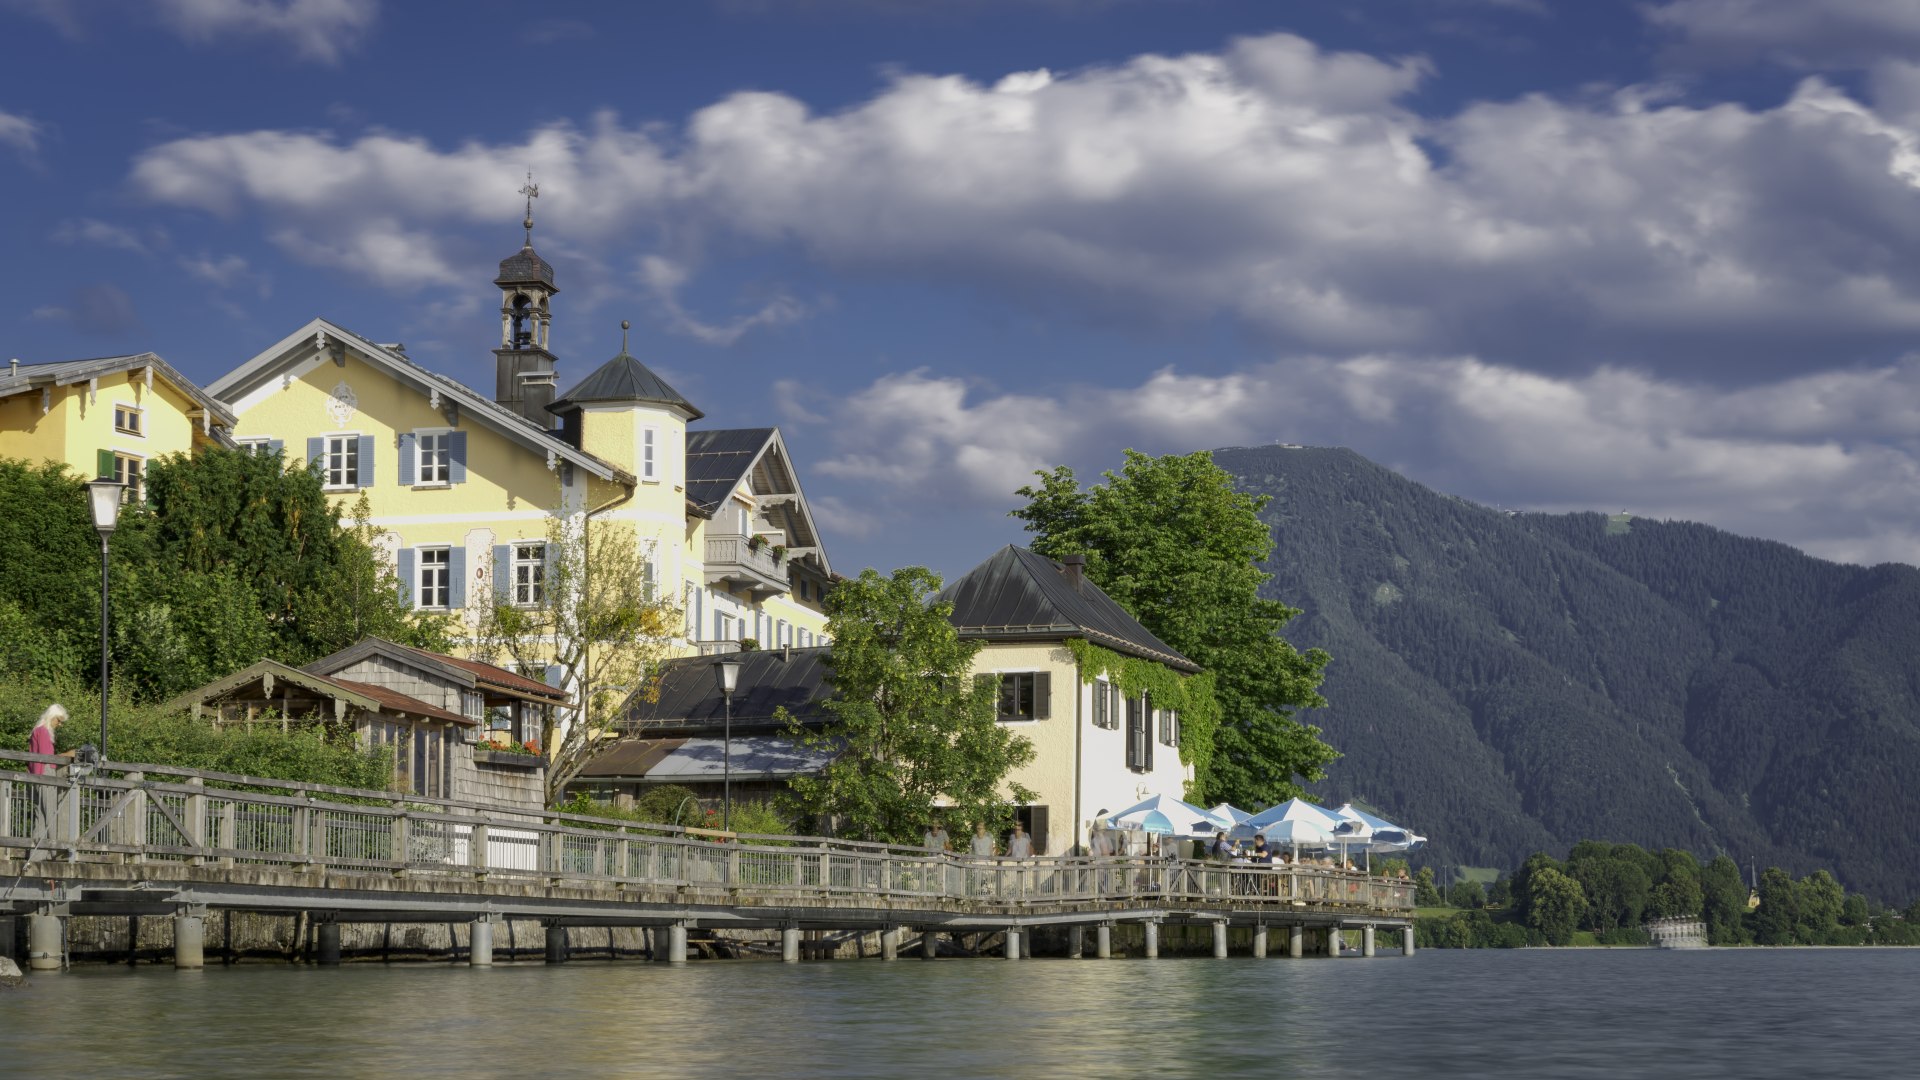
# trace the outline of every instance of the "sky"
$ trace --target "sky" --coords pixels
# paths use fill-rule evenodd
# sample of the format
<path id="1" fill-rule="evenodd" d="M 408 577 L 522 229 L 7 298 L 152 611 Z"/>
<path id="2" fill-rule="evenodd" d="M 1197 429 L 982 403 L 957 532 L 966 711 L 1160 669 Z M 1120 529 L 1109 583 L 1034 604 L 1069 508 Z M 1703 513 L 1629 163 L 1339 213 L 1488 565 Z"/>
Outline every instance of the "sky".
<path id="1" fill-rule="evenodd" d="M 685 0 L 649 3 L 342 0 L 0 0 L 9 74 L 0 84 L 0 296 L 8 307 L 3 355 L 31 362 L 150 350 L 206 383 L 321 315 L 483 389 L 492 385 L 497 262 L 518 248 L 526 174 L 537 182 L 535 246 L 558 270 L 552 339 L 564 387 L 619 351 L 620 320 L 634 322 L 632 350 L 723 427 L 781 426 L 839 572 L 922 563 L 953 575 L 1022 535 L 1006 514 L 1033 470 L 1066 463 L 1090 479 L 1134 448 L 1158 454 L 1273 442 L 1347 446 L 1441 491 L 1512 509 L 1618 511 L 1707 522 L 1842 561 L 1920 563 L 1920 9 L 1912 0 Z"/>

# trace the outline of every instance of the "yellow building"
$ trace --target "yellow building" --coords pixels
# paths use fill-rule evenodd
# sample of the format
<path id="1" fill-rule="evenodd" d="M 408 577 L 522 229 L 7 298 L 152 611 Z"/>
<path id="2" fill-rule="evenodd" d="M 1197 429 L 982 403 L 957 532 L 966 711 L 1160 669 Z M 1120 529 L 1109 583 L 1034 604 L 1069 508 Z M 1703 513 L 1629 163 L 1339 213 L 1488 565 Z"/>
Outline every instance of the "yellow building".
<path id="1" fill-rule="evenodd" d="M 553 270 L 533 249 L 529 242 L 499 266 L 502 328 L 493 397 L 412 362 L 401 345 L 381 344 L 325 319 L 315 319 L 212 383 L 207 391 L 232 410 L 234 440 L 319 464 L 326 489 L 349 507 L 363 497 L 406 596 L 419 608 L 475 619 L 490 589 L 520 604 L 532 602 L 543 586 L 549 518 L 621 522 L 632 526 L 652 576 L 687 612 L 676 651 L 721 651 L 751 637 L 766 647 L 824 642 L 823 592 L 833 576 L 790 458 L 777 429 L 690 430 L 705 414 L 624 350 L 558 395 L 559 361 L 549 349 L 555 287 Z"/>
<path id="2" fill-rule="evenodd" d="M 130 485 L 135 498 L 140 497 L 148 462 L 162 455 L 185 452 L 202 445 L 225 444 L 235 419 L 230 411 L 152 352 L 137 354 L 38 364 L 11 363 L 0 371 L 0 457 L 61 462 L 88 478 L 109 476 Z"/>

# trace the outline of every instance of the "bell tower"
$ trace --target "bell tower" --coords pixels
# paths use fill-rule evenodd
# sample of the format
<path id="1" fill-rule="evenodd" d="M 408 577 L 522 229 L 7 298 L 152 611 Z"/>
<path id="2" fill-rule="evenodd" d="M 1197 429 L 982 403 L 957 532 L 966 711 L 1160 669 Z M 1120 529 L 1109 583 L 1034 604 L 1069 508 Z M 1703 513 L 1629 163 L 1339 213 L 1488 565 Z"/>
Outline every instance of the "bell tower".
<path id="1" fill-rule="evenodd" d="M 555 418 L 547 408 L 553 401 L 556 388 L 556 359 L 550 351 L 551 298 L 557 293 L 553 267 L 535 253 L 531 239 L 533 224 L 531 205 L 539 192 L 530 175 L 520 192 L 526 197 L 525 240 L 522 249 L 501 262 L 494 284 L 502 290 L 502 339 L 495 351 L 497 371 L 496 401 L 543 428 L 552 428 Z"/>

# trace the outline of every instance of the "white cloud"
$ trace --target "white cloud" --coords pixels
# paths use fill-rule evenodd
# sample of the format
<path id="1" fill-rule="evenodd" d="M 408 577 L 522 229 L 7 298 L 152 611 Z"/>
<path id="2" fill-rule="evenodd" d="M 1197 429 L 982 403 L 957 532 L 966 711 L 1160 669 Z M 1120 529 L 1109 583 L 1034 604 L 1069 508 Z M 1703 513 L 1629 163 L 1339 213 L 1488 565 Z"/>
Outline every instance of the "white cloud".
<path id="1" fill-rule="evenodd" d="M 1889 56 L 1909 55 L 1920 46 L 1920 7 L 1909 0 L 1672 0 L 1643 7 L 1646 18 L 1656 27 L 1677 37 L 1673 56 L 1689 62 L 1728 64 L 1763 59 L 1799 68 L 1858 67 Z"/>
<path id="2" fill-rule="evenodd" d="M 236 254 L 216 255 L 203 251 L 196 256 L 179 258 L 179 264 L 190 276 L 230 291 L 245 288 L 264 298 L 271 294 L 271 278 L 264 273 L 254 270 L 248 260 Z"/>
<path id="3" fill-rule="evenodd" d="M 337 63 L 345 53 L 358 46 L 378 17 L 379 0 L 161 0 L 158 9 L 162 19 L 188 40 L 201 42 L 232 36 L 277 37 L 293 47 L 299 57 L 324 63 Z"/>
<path id="4" fill-rule="evenodd" d="M 530 164 L 542 183 L 541 235 L 587 253 L 795 248 L 840 271 L 965 285 L 1102 321 L 1167 322 L 1227 315 L 1278 343 L 1315 349 L 1461 351 L 1540 368 L 1583 369 L 1608 360 L 1684 365 L 1738 379 L 1882 349 L 1920 330 L 1920 220 L 1915 211 L 1920 156 L 1914 128 L 1814 79 L 1772 109 L 1662 102 L 1657 88 L 1632 88 L 1609 100 L 1573 103 L 1538 97 L 1470 105 L 1451 118 L 1421 119 L 1400 102 L 1432 73 L 1425 61 L 1322 51 L 1296 36 L 1236 40 L 1217 53 L 1153 56 L 1068 73 L 1014 72 L 989 85 L 954 76 L 902 75 L 859 105 L 824 115 L 781 93 L 739 93 L 694 113 L 680 133 L 628 127 L 604 113 L 584 129 L 549 124 L 518 143 L 447 147 L 385 132 L 342 143 L 322 134 L 260 131 L 172 140 L 139 157 L 133 182 L 158 202 L 264 216 L 277 227 L 329 239 L 318 251 L 364 249 L 401 221 L 434 251 L 393 281 L 455 281 L 442 242 L 454 231 L 517 219 L 516 180 Z M 664 253 L 648 280 L 667 325 L 713 341 L 799 314 L 780 298 L 740 320 L 709 322 L 678 306 L 677 279 L 692 263 Z"/>
<path id="5" fill-rule="evenodd" d="M 9 146 L 30 157 L 38 152 L 41 130 L 40 125 L 28 117 L 0 110 L 0 145 Z"/>
<path id="6" fill-rule="evenodd" d="M 755 327 L 776 326 L 795 322 L 807 316 L 807 307 L 783 292 L 777 292 L 755 311 L 720 322 L 704 321 L 694 316 L 682 303 L 680 294 L 690 275 L 686 266 L 661 256 L 648 255 L 641 258 L 638 275 L 640 281 L 659 309 L 667 329 L 710 345 L 730 346 Z"/>
<path id="7" fill-rule="evenodd" d="M 69 245 L 84 244 L 126 251 L 142 255 L 150 255 L 156 248 L 165 246 L 168 240 L 165 230 L 151 227 L 145 236 L 128 227 L 88 218 L 61 221 L 51 236 L 58 243 Z"/>
<path id="8" fill-rule="evenodd" d="M 1134 385 L 1073 387 L 1046 394 L 997 393 L 923 371 L 886 376 L 844 400 L 806 403 L 831 451 L 809 471 L 854 485 L 901 520 L 964 496 L 982 509 L 1005 509 L 1034 470 L 1068 462 L 1091 473 L 1116 464 L 1122 445 L 1157 453 L 1272 441 L 1350 446 L 1443 491 L 1507 506 L 1555 511 L 1628 508 L 1642 516 L 1684 518 L 1795 543 L 1818 555 L 1851 561 L 1920 560 L 1920 356 L 1890 366 L 1780 380 L 1728 395 L 1708 387 L 1609 368 L 1575 378 L 1527 372 L 1470 358 L 1361 355 L 1342 359 L 1298 358 L 1222 375 L 1198 375 L 1167 368 Z"/>

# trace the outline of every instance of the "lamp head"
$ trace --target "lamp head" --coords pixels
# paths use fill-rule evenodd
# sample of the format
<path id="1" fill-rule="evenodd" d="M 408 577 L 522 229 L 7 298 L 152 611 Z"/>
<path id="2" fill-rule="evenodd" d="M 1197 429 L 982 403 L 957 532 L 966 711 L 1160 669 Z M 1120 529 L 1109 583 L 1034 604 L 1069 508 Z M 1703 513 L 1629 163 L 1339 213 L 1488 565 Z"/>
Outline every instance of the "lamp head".
<path id="1" fill-rule="evenodd" d="M 737 689 L 738 677 L 742 664 L 731 654 L 724 654 L 713 663 L 718 687 L 724 694 L 731 694 Z"/>
<path id="2" fill-rule="evenodd" d="M 112 533 L 117 525 L 117 519 L 126 487 L 123 483 L 107 478 L 102 478 L 88 482 L 90 508 L 95 529 L 104 537 Z"/>

